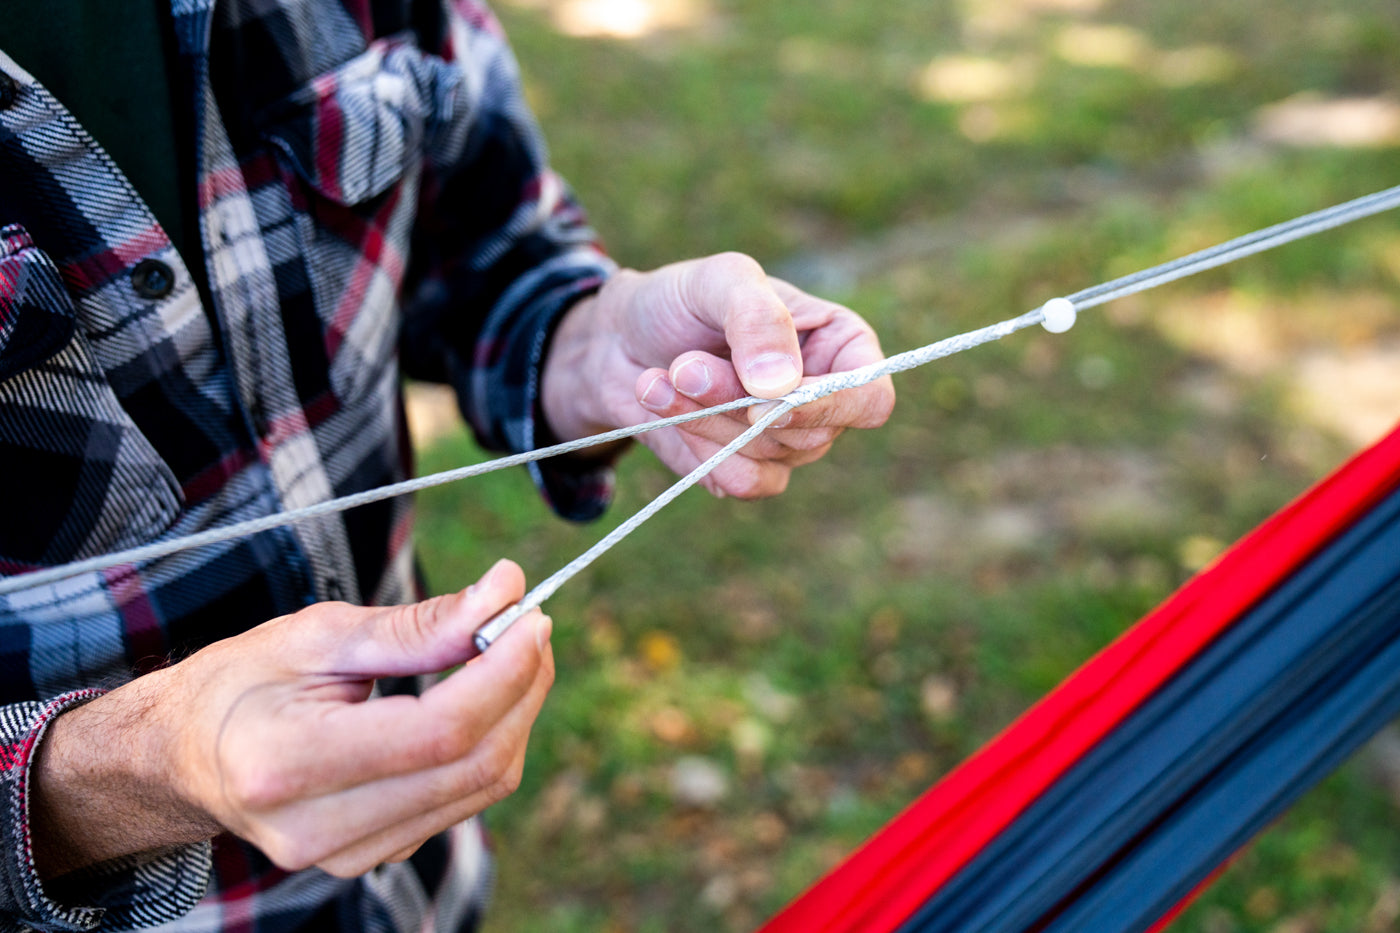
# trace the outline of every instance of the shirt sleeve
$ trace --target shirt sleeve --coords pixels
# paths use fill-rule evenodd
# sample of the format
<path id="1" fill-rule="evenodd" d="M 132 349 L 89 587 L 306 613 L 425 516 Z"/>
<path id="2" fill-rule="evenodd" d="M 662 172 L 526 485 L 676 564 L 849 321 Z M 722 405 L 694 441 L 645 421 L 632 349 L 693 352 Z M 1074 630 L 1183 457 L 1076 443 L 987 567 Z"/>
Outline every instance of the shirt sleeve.
<path id="1" fill-rule="evenodd" d="M 408 375 L 453 384 L 464 414 L 480 442 L 491 449 L 519 453 L 551 442 L 540 408 L 540 375 L 551 334 L 564 313 L 577 301 L 597 290 L 616 267 L 598 245 L 584 214 L 566 183 L 549 168 L 544 142 L 523 94 L 516 61 L 494 17 L 473 0 L 444 0 L 440 55 L 462 71 L 450 120 L 434 129 L 428 149 L 406 288 L 402 362 Z M 555 509 L 566 517 L 582 521 L 599 515 L 610 501 L 613 481 L 610 463 L 559 459 L 531 465 L 534 478 Z"/>
<path id="2" fill-rule="evenodd" d="M 100 690 L 80 690 L 46 701 L 30 701 L 0 707 L 0 931 L 111 931 L 137 929 L 180 917 L 195 905 L 207 889 L 211 872 L 211 848 L 207 842 L 104 863 L 45 884 L 34 868 L 29 803 L 30 769 L 48 726 L 58 714 L 102 695 Z"/>

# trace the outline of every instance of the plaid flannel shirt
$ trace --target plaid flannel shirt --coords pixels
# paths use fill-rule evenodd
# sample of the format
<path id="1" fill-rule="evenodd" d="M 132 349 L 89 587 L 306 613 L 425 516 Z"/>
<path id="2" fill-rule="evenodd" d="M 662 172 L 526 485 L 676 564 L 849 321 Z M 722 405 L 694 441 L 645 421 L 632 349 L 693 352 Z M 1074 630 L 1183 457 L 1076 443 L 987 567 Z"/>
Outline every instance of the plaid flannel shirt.
<path id="1" fill-rule="evenodd" d="M 552 326 L 573 301 L 595 289 L 611 270 L 564 184 L 548 170 L 537 128 L 522 99 L 515 64 L 495 19 L 471 0 L 171 0 L 179 49 L 175 85 L 188 89 L 197 160 L 200 256 L 180 255 L 117 167 L 52 96 L 0 51 L 0 490 L 0 573 L 8 575 L 328 499 L 405 478 L 409 470 L 399 372 L 453 384 L 478 439 L 494 449 L 531 449 L 542 431 L 536 382 Z M 177 930 L 455 930 L 469 925 L 489 885 L 489 861 L 473 822 L 429 842 L 413 860 L 346 882 L 315 871 L 287 875 L 232 837 L 99 866 L 45 887 L 33 870 L 27 807 L 28 768 L 46 726 L 62 711 L 163 662 L 321 598 L 385 605 L 414 599 L 410 504 L 400 500 L 0 598 L 0 929 L 120 929 L 165 922 Z M 554 508 L 573 519 L 597 515 L 611 494 L 610 471 L 563 464 L 534 472 Z M 213 300 L 207 308 L 185 264 L 203 262 Z"/>

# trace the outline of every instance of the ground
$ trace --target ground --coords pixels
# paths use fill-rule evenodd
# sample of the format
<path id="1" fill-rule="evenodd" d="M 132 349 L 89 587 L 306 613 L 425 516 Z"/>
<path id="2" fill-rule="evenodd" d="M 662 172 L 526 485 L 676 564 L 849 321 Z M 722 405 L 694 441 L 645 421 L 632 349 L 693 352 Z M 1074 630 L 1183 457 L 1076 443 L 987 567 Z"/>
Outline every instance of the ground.
<path id="1" fill-rule="evenodd" d="M 551 600 L 560 677 L 535 732 L 522 790 L 490 814 L 503 873 L 490 931 L 749 931 L 1223 548 L 1400 417 L 1400 219 L 1387 216 L 1083 315 L 1068 335 L 1029 332 L 898 377 L 899 407 L 887 428 L 845 436 L 829 460 L 800 472 L 785 496 L 761 503 L 719 502 L 693 490 Z M 892 353 L 1010 316 L 1064 293 L 1400 181 L 1400 9 L 1388 0 L 1154 3 L 1150 0 L 499 0 L 557 165 L 579 191 L 612 253 L 636 268 L 732 247 L 868 316 Z M 1400 738 L 1386 733 L 1267 832 L 1174 927 L 1195 933 L 1390 930 L 1400 919 Z M 666 485 L 666 473 L 644 452 L 626 460 L 617 508 L 597 526 L 572 527 L 552 520 L 522 475 L 499 475 L 422 495 L 419 540 L 430 582 L 439 591 L 473 580 L 499 555 L 518 559 L 534 581 L 552 572 Z M 430 389 L 414 389 L 422 471 L 481 458 Z"/>

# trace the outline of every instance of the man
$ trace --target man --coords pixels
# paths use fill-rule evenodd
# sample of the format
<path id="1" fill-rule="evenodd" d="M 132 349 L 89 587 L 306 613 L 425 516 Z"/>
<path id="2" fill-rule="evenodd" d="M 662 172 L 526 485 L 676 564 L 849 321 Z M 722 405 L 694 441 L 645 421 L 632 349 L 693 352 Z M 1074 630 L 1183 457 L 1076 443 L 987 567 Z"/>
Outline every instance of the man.
<path id="1" fill-rule="evenodd" d="M 477 437 L 494 449 L 521 450 L 752 394 L 776 398 L 807 379 L 879 359 L 875 334 L 853 313 L 767 277 L 753 260 L 731 253 L 642 273 L 618 270 L 599 250 L 566 187 L 549 171 L 499 26 L 474 0 L 94 0 L 79 4 L 11 4 L 0 39 L 0 482 L 9 500 L 0 523 L 0 572 L 10 575 L 380 486 L 408 475 L 399 373 L 452 383 Z M 483 655 L 473 658 L 472 631 L 525 591 L 520 569 L 503 561 L 463 592 L 415 603 L 409 502 L 395 500 L 220 545 L 0 597 L 0 879 L 0 929 L 121 929 L 167 922 L 172 929 L 459 930 L 473 925 L 491 877 L 472 816 L 516 786 L 530 729 L 553 677 L 549 619 L 535 611 Z M 781 492 L 792 468 L 820 457 L 843 427 L 882 424 L 894 401 L 888 381 L 798 410 L 706 480 L 712 493 L 754 497 Z M 612 448 L 539 465 L 533 476 L 557 511 L 575 520 L 597 516 L 610 498 Z M 682 472 L 738 434 L 751 416 L 740 412 L 649 435 L 646 444 Z"/>

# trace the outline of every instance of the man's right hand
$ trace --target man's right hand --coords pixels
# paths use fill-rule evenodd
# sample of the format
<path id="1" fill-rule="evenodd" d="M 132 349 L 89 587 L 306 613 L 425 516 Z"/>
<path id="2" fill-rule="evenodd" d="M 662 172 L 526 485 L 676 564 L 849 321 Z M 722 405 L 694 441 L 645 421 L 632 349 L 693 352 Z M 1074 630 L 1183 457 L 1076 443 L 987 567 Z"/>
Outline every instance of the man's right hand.
<path id="1" fill-rule="evenodd" d="M 208 838 L 226 829 L 251 842 L 284 870 L 317 866 L 336 875 L 355 876 L 382 862 L 405 859 L 430 837 L 513 792 L 520 779 L 529 732 L 554 678 L 549 618 L 536 611 L 518 621 L 485 655 L 476 656 L 471 636 L 481 624 L 525 593 L 520 568 L 504 560 L 466 591 L 407 606 L 375 609 L 326 602 L 258 626 L 61 715 L 49 727 L 36 761 L 31 802 L 36 864 L 42 877 L 51 877 L 110 858 Z M 375 678 L 438 672 L 463 665 L 420 696 L 370 697 Z"/>

